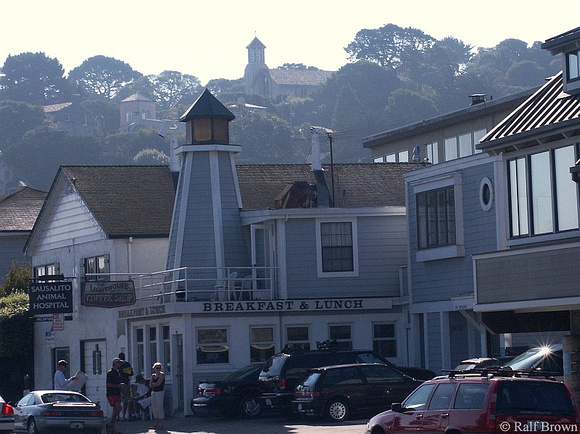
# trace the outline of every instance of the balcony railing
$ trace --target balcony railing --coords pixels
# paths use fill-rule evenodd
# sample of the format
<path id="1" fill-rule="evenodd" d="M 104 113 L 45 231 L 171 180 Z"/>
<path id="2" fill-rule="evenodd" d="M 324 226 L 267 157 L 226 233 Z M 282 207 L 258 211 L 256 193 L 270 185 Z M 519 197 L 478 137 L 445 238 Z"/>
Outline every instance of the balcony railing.
<path id="1" fill-rule="evenodd" d="M 240 301 L 247 300 L 274 300 L 277 295 L 277 271 L 275 267 L 227 267 L 223 268 L 191 267 L 184 267 L 151 273 L 86 273 L 86 281 L 102 280 L 111 281 L 123 281 L 132 280 L 135 286 L 136 300 L 137 305 L 144 305 L 174 302 Z"/>

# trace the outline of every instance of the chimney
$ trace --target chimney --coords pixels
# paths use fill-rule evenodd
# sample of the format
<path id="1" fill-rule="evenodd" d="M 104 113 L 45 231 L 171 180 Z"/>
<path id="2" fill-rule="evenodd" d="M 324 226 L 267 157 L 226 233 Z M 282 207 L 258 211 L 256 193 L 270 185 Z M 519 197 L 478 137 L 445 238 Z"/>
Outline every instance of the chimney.
<path id="1" fill-rule="evenodd" d="M 312 126 L 311 129 L 312 138 L 311 161 L 311 169 L 312 169 L 316 179 L 317 199 L 317 203 L 318 207 L 330 207 L 330 194 L 323 171 L 321 163 L 320 132 L 325 128 Z"/>

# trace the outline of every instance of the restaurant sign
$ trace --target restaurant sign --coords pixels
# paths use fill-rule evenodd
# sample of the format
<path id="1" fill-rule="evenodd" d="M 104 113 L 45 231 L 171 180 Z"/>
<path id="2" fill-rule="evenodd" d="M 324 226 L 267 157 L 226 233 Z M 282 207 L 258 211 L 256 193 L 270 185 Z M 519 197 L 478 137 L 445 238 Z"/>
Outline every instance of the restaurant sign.
<path id="1" fill-rule="evenodd" d="M 29 284 L 29 309 L 31 314 L 36 315 L 43 314 L 66 313 L 73 313 L 72 282 L 64 281 L 56 282 L 38 282 Z"/>
<path id="2" fill-rule="evenodd" d="M 105 308 L 113 308 L 132 305 L 136 303 L 136 296 L 134 283 L 131 279 L 127 281 L 105 281 L 85 282 L 82 295 L 82 305 Z"/>

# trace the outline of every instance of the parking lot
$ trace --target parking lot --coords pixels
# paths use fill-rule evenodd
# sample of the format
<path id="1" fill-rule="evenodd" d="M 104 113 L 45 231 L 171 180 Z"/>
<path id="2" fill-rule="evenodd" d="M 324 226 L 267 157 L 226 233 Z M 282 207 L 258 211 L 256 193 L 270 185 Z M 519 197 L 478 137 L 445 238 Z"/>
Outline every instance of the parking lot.
<path id="1" fill-rule="evenodd" d="M 367 419 L 354 420 L 341 423 L 328 423 L 318 420 L 302 420 L 290 421 L 284 417 L 272 415 L 265 415 L 255 420 L 237 419 L 210 416 L 206 418 L 190 417 L 175 417 L 167 418 L 165 422 L 166 433 L 177 434 L 195 433 L 204 434 L 225 434 L 240 433 L 263 434 L 326 434 L 339 432 L 343 434 L 364 434 Z M 132 421 L 130 422 L 117 422 L 117 429 L 124 434 L 131 434 L 156 433 L 153 429 L 149 430 L 152 421 Z M 156 431 L 162 433 L 165 431 Z"/>

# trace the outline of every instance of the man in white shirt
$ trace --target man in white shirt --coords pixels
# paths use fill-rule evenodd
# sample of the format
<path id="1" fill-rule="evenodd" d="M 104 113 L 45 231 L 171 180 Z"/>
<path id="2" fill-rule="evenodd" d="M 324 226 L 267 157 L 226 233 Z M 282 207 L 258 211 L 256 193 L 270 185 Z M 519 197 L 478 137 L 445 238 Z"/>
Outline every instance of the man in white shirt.
<path id="1" fill-rule="evenodd" d="M 60 360 L 56 371 L 54 375 L 54 390 L 67 390 L 67 387 L 70 382 L 77 379 L 77 377 L 73 376 L 67 379 L 64 374 L 64 372 L 67 368 L 68 364 L 66 360 Z"/>

